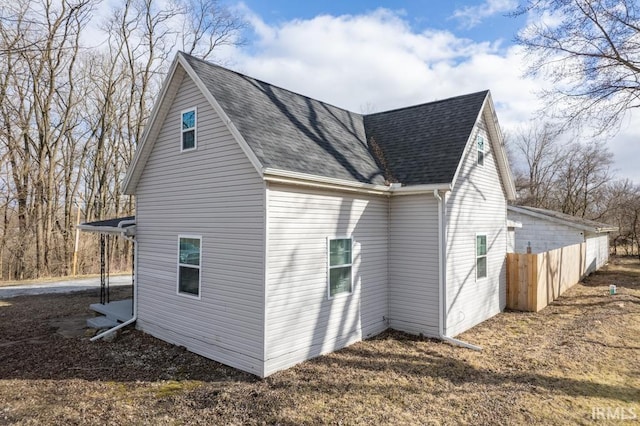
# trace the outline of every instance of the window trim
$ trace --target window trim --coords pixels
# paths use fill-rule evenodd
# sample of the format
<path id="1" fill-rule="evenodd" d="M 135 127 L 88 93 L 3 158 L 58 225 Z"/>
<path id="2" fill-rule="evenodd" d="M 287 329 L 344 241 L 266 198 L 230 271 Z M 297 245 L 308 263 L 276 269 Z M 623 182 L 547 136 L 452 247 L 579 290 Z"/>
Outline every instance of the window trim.
<path id="1" fill-rule="evenodd" d="M 475 242 L 474 246 L 475 252 L 475 270 L 476 282 L 484 280 L 488 278 L 488 238 L 487 233 L 476 233 L 475 238 Z M 479 258 L 485 258 L 485 277 L 478 277 L 478 269 L 477 264 Z M 485 255 L 478 255 L 478 237 L 484 236 L 485 240 Z"/>
<path id="2" fill-rule="evenodd" d="M 202 235 L 183 234 L 179 234 L 177 240 L 177 259 L 176 292 L 177 295 L 193 299 L 200 300 L 202 292 L 202 251 L 203 253 L 202 239 Z M 199 265 L 186 264 L 180 263 L 180 247 L 181 239 L 198 239 L 200 242 L 199 261 Z M 196 269 L 199 271 L 198 278 L 199 278 L 198 285 L 198 294 L 196 295 L 189 293 L 180 291 L 180 266 Z"/>
<path id="3" fill-rule="evenodd" d="M 181 111 L 180 116 L 180 152 L 188 152 L 196 150 L 198 146 L 197 141 L 198 140 L 197 135 L 197 130 L 198 118 L 197 107 L 193 107 Z M 182 128 L 184 114 L 190 112 L 194 112 L 194 128 L 185 129 Z M 193 129 L 194 135 L 194 146 L 191 148 L 184 148 L 184 133 L 191 130 Z"/>
<path id="4" fill-rule="evenodd" d="M 326 238 L 326 252 L 327 256 L 326 261 L 327 285 L 327 299 L 331 300 L 337 297 L 345 297 L 353 294 L 354 289 L 353 280 L 353 258 L 354 238 L 351 236 L 331 236 Z M 331 241 L 338 240 L 343 240 L 347 239 L 351 241 L 350 262 L 351 263 L 331 266 L 330 249 Z M 343 268 L 348 266 L 350 269 L 350 292 L 342 292 L 331 296 L 331 269 Z"/>
<path id="5" fill-rule="evenodd" d="M 476 164 L 481 167 L 485 167 L 484 166 L 486 155 L 486 140 L 483 136 L 478 134 L 476 138 Z M 479 142 L 482 141 L 482 151 L 479 147 Z"/>

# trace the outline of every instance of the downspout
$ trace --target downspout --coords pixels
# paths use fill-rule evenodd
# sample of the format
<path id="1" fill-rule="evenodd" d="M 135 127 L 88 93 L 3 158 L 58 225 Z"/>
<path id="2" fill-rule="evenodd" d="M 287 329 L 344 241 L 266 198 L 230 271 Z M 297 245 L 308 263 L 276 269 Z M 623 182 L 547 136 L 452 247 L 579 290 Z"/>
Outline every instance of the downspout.
<path id="1" fill-rule="evenodd" d="M 438 252 L 439 266 L 439 274 L 438 278 L 439 282 L 438 290 L 439 296 L 439 328 L 438 333 L 441 340 L 448 342 L 452 344 L 470 349 L 480 351 L 481 347 L 450 337 L 444 334 L 447 311 L 446 302 L 446 282 L 445 278 L 446 258 L 446 243 L 445 226 L 446 222 L 445 218 L 444 201 L 438 190 L 434 190 L 434 196 L 438 201 L 438 238 L 439 248 Z"/>
<path id="2" fill-rule="evenodd" d="M 138 269 L 134 264 L 133 295 L 133 314 L 132 318 L 95 336 L 90 339 L 92 342 L 107 336 L 112 333 L 133 323 L 137 320 L 137 279 Z M 137 262 L 138 258 L 138 246 L 135 238 L 130 236 L 126 235 L 126 230 L 122 227 L 125 225 L 135 224 L 135 220 L 128 220 L 126 221 L 122 221 L 118 224 L 118 228 L 122 228 L 121 236 L 127 240 L 132 242 L 134 246 L 134 262 Z"/>

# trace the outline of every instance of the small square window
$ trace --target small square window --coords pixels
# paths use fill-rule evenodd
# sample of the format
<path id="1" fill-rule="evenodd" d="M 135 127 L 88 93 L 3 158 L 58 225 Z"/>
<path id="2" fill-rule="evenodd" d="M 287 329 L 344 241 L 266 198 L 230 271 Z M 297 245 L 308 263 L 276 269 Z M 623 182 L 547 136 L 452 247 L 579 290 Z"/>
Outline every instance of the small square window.
<path id="1" fill-rule="evenodd" d="M 486 235 L 476 235 L 476 279 L 487 278 L 487 239 Z"/>
<path id="2" fill-rule="evenodd" d="M 201 269 L 201 237 L 197 236 L 180 236 L 178 248 L 178 278 L 177 289 L 178 293 L 190 296 L 200 297 Z"/>
<path id="3" fill-rule="evenodd" d="M 334 239 L 328 238 L 328 296 L 332 299 L 335 295 L 352 292 L 352 238 L 336 238 Z"/>
<path id="4" fill-rule="evenodd" d="M 181 150 L 183 151 L 196 149 L 197 145 L 196 140 L 196 128 L 197 118 L 196 109 L 194 109 L 183 111 L 181 115 Z"/>
<path id="5" fill-rule="evenodd" d="M 481 166 L 483 166 L 484 162 L 485 152 L 485 142 L 483 137 L 478 135 L 477 140 L 477 164 Z"/>

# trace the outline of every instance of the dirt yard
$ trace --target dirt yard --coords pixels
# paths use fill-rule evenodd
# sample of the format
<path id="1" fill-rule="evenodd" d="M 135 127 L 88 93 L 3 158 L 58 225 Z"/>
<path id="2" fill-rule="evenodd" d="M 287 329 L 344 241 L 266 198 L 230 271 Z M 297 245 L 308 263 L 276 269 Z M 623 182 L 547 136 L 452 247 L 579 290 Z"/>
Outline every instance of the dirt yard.
<path id="1" fill-rule="evenodd" d="M 481 353 L 392 331 L 336 353 L 315 359 L 262 380 L 166 344 L 132 329 L 124 332 L 115 341 L 91 343 L 83 334 L 82 323 L 89 316 L 88 305 L 98 300 L 95 291 L 63 296 L 28 296 L 0 301 L 0 424 L 153 424 L 497 424 L 640 424 L 640 262 L 618 258 L 604 271 L 595 273 L 540 313 L 505 312 L 458 337 L 483 347 Z M 609 284 L 617 284 L 619 294 L 611 297 L 608 293 Z M 123 297 L 130 290 L 119 289 Z"/>

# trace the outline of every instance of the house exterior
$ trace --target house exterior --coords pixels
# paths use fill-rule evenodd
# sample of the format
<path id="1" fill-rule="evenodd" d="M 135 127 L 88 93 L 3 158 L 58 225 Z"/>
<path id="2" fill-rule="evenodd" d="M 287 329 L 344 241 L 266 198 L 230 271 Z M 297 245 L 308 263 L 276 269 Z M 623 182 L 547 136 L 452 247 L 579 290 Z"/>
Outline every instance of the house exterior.
<path id="1" fill-rule="evenodd" d="M 522 223 L 522 227 L 515 229 L 515 253 L 526 253 L 529 246 L 532 253 L 540 253 L 575 244 L 586 243 L 585 271 L 588 275 L 608 263 L 609 255 L 609 233 L 617 230 L 618 227 L 545 209 L 522 206 L 508 206 L 508 219 Z"/>
<path id="2" fill-rule="evenodd" d="M 490 93 L 486 91 L 421 105 L 368 115 L 353 113 L 180 53 L 175 59 L 123 185 L 125 193 L 136 195 L 136 324 L 139 329 L 207 357 L 262 377 L 313 357 L 330 352 L 390 328 L 465 344 L 451 338 L 503 310 L 506 296 L 507 202 L 515 193 Z"/>

